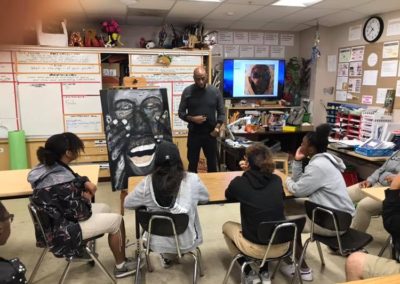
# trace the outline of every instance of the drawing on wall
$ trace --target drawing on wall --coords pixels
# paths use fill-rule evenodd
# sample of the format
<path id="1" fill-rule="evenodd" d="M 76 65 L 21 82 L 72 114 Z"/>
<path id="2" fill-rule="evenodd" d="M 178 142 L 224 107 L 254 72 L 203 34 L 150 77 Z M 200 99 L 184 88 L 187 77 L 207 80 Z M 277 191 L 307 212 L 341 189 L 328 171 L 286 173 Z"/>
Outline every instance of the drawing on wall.
<path id="1" fill-rule="evenodd" d="M 172 141 L 172 137 L 168 104 L 167 93 L 166 89 L 110 89 L 100 91 L 106 137 L 107 141 L 110 170 L 113 190 L 117 190 L 126 189 L 128 184 L 128 177 L 136 175 L 147 175 L 152 171 L 154 164 L 154 156 L 157 145 L 163 140 Z"/>

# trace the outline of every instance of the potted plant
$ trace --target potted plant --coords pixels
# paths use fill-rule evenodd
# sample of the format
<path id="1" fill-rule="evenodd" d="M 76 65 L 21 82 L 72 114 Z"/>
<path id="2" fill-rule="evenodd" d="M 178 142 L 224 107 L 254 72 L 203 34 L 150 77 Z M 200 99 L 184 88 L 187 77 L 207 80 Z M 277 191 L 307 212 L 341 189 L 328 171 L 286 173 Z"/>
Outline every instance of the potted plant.
<path id="1" fill-rule="evenodd" d="M 310 80 L 311 72 L 311 68 L 310 64 L 312 59 L 308 59 L 293 57 L 289 59 L 286 65 L 285 88 L 285 97 L 292 102 L 292 105 L 299 106 L 301 102 L 301 98 L 306 96 L 306 92 L 308 92 Z"/>

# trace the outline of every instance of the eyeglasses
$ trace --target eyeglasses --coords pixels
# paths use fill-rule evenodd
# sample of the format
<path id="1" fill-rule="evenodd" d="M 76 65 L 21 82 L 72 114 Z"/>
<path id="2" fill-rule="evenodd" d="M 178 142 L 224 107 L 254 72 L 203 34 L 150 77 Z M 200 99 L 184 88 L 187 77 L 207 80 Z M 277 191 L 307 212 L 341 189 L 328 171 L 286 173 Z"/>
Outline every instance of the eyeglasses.
<path id="1" fill-rule="evenodd" d="M 5 221 L 9 220 L 10 223 L 12 223 L 14 218 L 14 214 L 9 214 L 9 215 L 4 218 L 5 219 L 0 220 L 1 222 L 5 222 Z"/>

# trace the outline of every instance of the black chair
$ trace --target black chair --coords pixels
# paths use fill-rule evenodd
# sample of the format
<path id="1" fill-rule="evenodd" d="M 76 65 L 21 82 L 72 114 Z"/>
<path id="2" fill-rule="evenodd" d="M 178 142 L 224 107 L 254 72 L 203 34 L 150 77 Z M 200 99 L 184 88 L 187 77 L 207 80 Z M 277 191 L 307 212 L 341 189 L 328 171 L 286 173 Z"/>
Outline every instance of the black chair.
<path id="1" fill-rule="evenodd" d="M 143 233 L 148 232 L 147 240 L 145 245 L 145 254 L 148 271 L 152 273 L 153 269 L 150 262 L 149 255 L 152 250 L 150 246 L 151 236 L 155 235 L 167 237 L 174 237 L 176 245 L 176 251 L 179 261 L 184 254 L 181 251 L 178 235 L 184 233 L 188 226 L 189 218 L 188 214 L 174 214 L 167 212 L 149 212 L 142 208 L 136 210 L 136 222 L 138 222 L 143 229 Z M 201 251 L 197 246 L 195 254 L 194 251 L 188 252 L 194 259 L 194 264 L 193 283 L 197 283 L 197 270 L 202 278 L 203 274 L 204 276 L 201 265 Z M 137 255 L 138 257 L 136 278 L 135 283 L 140 283 L 140 274 L 139 269 L 141 265 L 140 251 Z M 140 247 L 138 248 L 142 251 Z"/>
<path id="2" fill-rule="evenodd" d="M 355 251 L 361 250 L 373 240 L 372 236 L 366 233 L 356 230 L 350 228 L 352 220 L 351 214 L 314 203 L 310 201 L 305 201 L 305 207 L 308 218 L 312 221 L 310 236 L 305 242 L 300 262 L 304 259 L 309 242 L 313 242 L 316 241 L 317 246 L 322 265 L 325 265 L 320 243 L 323 243 L 343 256 L 346 256 Z M 314 223 L 321 227 L 329 230 L 335 232 L 335 236 L 326 236 L 320 235 L 314 232 Z"/>
<path id="3" fill-rule="evenodd" d="M 71 262 L 88 262 L 92 265 L 97 264 L 101 269 L 105 273 L 112 283 L 116 283 L 116 282 L 106 269 L 102 263 L 101 263 L 96 255 L 94 247 L 95 240 L 103 236 L 105 234 L 101 234 L 88 239 L 84 240 L 84 249 L 89 255 L 91 260 L 74 257 L 65 257 L 67 264 L 59 281 L 59 283 L 64 283 L 70 268 Z M 32 203 L 28 204 L 28 209 L 32 218 L 34 225 L 39 228 L 41 234 L 45 242 L 45 246 L 35 266 L 33 271 L 30 276 L 28 283 L 33 283 L 34 279 L 41 264 L 45 256 L 50 249 L 49 242 L 44 230 L 43 223 L 45 219 L 49 217 L 43 213 Z"/>
<path id="4" fill-rule="evenodd" d="M 263 267 L 266 262 L 279 261 L 270 279 L 273 279 L 280 265 L 282 260 L 288 257 L 291 258 L 295 266 L 296 272 L 292 279 L 292 284 L 296 277 L 298 278 L 300 283 L 303 283 L 299 269 L 299 262 L 297 262 L 295 257 L 296 245 L 296 237 L 298 233 L 301 233 L 305 224 L 305 217 L 296 218 L 296 219 L 267 222 L 261 222 L 258 228 L 258 240 L 266 240 L 263 242 L 267 247 L 264 256 L 262 259 L 253 258 L 241 252 L 235 255 L 232 260 L 224 279 L 223 284 L 226 284 L 234 264 L 240 258 L 244 258 L 245 260 L 241 267 L 241 275 L 243 279 L 245 269 L 246 265 L 255 264 L 260 268 Z M 290 242 L 291 245 L 286 253 L 281 256 L 273 258 L 268 257 L 268 254 L 272 245 L 284 244 Z"/>

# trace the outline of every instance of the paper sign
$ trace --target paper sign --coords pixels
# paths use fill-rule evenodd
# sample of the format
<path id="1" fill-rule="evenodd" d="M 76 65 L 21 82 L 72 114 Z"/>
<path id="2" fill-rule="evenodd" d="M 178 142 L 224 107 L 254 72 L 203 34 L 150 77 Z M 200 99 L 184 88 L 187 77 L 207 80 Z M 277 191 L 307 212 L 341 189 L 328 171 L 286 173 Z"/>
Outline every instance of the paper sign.
<path id="1" fill-rule="evenodd" d="M 240 57 L 245 58 L 250 58 L 254 57 L 254 46 L 250 45 L 241 45 L 240 48 Z"/>
<path id="2" fill-rule="evenodd" d="M 349 48 L 342 48 L 344 49 L 339 49 L 339 62 L 348 62 L 350 61 L 351 53 L 351 49 Z"/>
<path id="3" fill-rule="evenodd" d="M 237 45 L 225 45 L 224 48 L 224 57 L 227 58 L 235 58 L 239 57 L 239 46 Z"/>
<path id="4" fill-rule="evenodd" d="M 347 91 L 348 87 L 348 77 L 337 77 L 336 89 L 338 90 L 342 90 Z"/>
<path id="5" fill-rule="evenodd" d="M 399 52 L 399 41 L 393 41 L 391 42 L 386 42 L 383 44 L 382 57 L 383 59 L 388 58 L 398 58 Z"/>
<path id="6" fill-rule="evenodd" d="M 264 35 L 264 44 L 267 45 L 278 45 L 279 43 L 279 34 L 277 33 L 270 33 L 266 32 Z"/>
<path id="7" fill-rule="evenodd" d="M 397 73 L 398 60 L 388 60 L 386 61 L 382 61 L 381 70 L 381 77 L 395 77 Z"/>
<path id="8" fill-rule="evenodd" d="M 371 105 L 373 102 L 373 96 L 371 96 L 363 95 L 362 98 L 361 102 L 362 104 L 366 104 Z"/>
<path id="9" fill-rule="evenodd" d="M 348 76 L 349 74 L 349 63 L 339 63 L 338 66 L 338 74 L 336 75 L 341 76 Z"/>
<path id="10" fill-rule="evenodd" d="M 397 80 L 396 87 L 396 97 L 400 97 L 400 80 Z"/>
<path id="11" fill-rule="evenodd" d="M 282 33 L 280 36 L 280 45 L 285 46 L 294 46 L 294 34 L 286 34 Z"/>
<path id="12" fill-rule="evenodd" d="M 349 29 L 348 40 L 351 41 L 360 40 L 361 38 L 361 30 L 362 26 L 361 25 L 358 25 L 354 26 L 350 26 Z"/>
<path id="13" fill-rule="evenodd" d="M 283 46 L 271 46 L 271 58 L 285 58 L 285 47 Z"/>
<path id="14" fill-rule="evenodd" d="M 327 71 L 330 72 L 336 72 L 336 66 L 337 56 L 335 55 L 328 55 L 327 58 Z"/>
<path id="15" fill-rule="evenodd" d="M 249 44 L 260 44 L 260 45 L 264 44 L 264 33 L 262 32 L 249 32 L 248 41 Z"/>
<path id="16" fill-rule="evenodd" d="M 386 94 L 388 89 L 386 88 L 379 88 L 377 89 L 376 102 L 378 104 L 383 104 L 385 102 Z"/>
<path id="17" fill-rule="evenodd" d="M 356 47 L 352 47 L 351 50 L 351 56 L 350 61 L 362 61 L 364 56 L 364 46 L 360 46 Z"/>
<path id="18" fill-rule="evenodd" d="M 396 19 L 392 19 L 388 20 L 388 23 L 386 35 L 389 36 L 400 35 L 400 18 L 394 18 Z"/>
<path id="19" fill-rule="evenodd" d="M 363 80 L 362 84 L 368 86 L 376 86 L 377 82 L 378 72 L 378 70 L 365 70 L 363 76 Z"/>
<path id="20" fill-rule="evenodd" d="M 233 32 L 229 31 L 219 31 L 218 34 L 218 44 L 233 44 Z"/>
<path id="21" fill-rule="evenodd" d="M 345 91 L 336 91 L 336 101 L 346 101 L 347 99 L 347 92 Z"/>
<path id="22" fill-rule="evenodd" d="M 362 62 L 350 62 L 349 72 L 349 76 L 361 76 L 362 74 Z"/>
<path id="23" fill-rule="evenodd" d="M 255 46 L 254 49 L 254 57 L 261 57 L 268 58 L 269 56 L 269 46 L 267 46 L 261 45 L 263 46 Z"/>
<path id="24" fill-rule="evenodd" d="M 248 32 L 234 32 L 234 44 L 248 44 Z"/>

